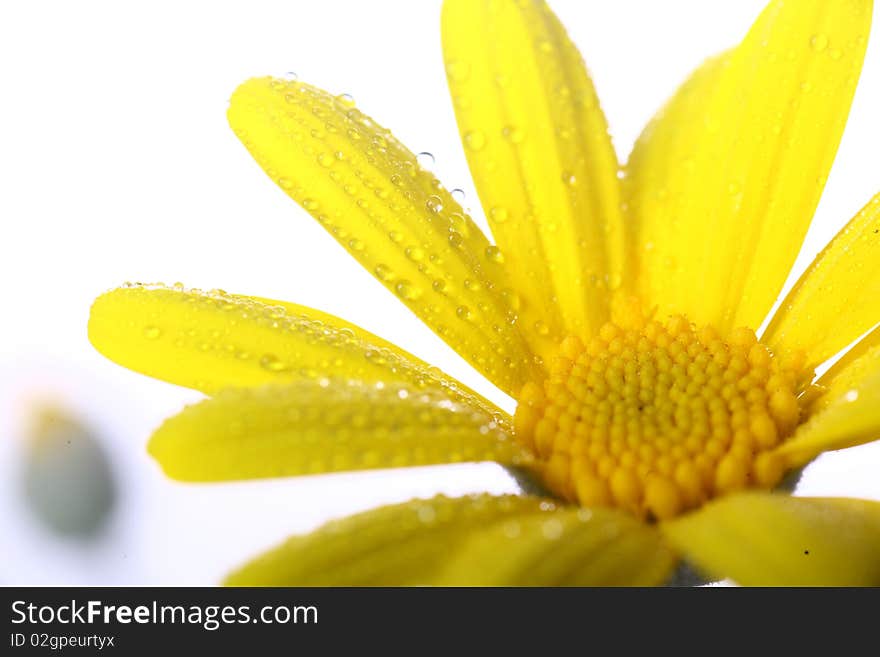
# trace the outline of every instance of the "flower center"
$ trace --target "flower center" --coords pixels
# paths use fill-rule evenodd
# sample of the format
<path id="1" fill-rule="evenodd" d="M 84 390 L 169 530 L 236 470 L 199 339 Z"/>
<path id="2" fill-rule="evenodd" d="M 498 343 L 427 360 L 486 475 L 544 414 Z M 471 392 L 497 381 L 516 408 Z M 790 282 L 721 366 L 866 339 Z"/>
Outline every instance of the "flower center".
<path id="1" fill-rule="evenodd" d="M 538 472 L 543 482 L 553 493 L 586 506 L 617 506 L 645 519 L 670 518 L 711 498 L 747 487 L 773 488 L 785 473 L 786 463 L 774 450 L 796 429 L 801 413 L 798 394 L 803 379 L 799 363 L 773 355 L 748 328 L 735 329 L 725 340 L 711 327 L 695 328 L 685 317 L 673 316 L 666 323 L 629 318 L 624 322 L 606 324 L 586 345 L 577 337 L 567 337 L 561 344 L 546 381 L 523 386 L 515 416 L 515 435 L 538 456 Z"/>

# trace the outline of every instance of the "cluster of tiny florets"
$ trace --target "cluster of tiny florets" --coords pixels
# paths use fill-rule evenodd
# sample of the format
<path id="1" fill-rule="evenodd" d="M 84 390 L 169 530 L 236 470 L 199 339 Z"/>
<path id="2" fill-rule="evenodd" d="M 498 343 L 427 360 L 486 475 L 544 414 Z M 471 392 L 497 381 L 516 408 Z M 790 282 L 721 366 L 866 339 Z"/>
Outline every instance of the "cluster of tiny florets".
<path id="1" fill-rule="evenodd" d="M 616 506 L 644 518 L 665 519 L 701 504 L 710 498 L 747 487 L 771 488 L 779 483 L 788 465 L 775 450 L 797 427 L 801 413 L 798 396 L 801 366 L 795 359 L 777 357 L 747 328 L 736 329 L 723 338 L 711 327 L 696 328 L 684 317 L 674 316 L 665 321 L 608 323 L 587 343 L 574 336 L 563 340 L 546 381 L 523 386 L 515 418 L 516 436 L 537 455 L 542 482 L 555 493 L 586 506 Z"/>

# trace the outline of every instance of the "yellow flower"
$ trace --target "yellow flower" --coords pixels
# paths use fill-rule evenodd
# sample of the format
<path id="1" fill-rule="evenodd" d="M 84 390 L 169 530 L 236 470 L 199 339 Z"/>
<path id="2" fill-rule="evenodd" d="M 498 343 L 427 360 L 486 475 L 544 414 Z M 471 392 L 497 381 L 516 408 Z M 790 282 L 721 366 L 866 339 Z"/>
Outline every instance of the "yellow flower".
<path id="1" fill-rule="evenodd" d="M 872 331 L 880 317 L 880 197 L 874 197 L 819 255 L 783 302 L 758 341 L 755 334 L 779 294 L 816 207 L 842 132 L 864 58 L 872 1 L 773 0 L 740 45 L 702 65 L 645 130 L 621 171 L 588 73 L 559 21 L 541 1 L 445 0 L 441 22 L 448 81 L 468 161 L 495 241 L 491 242 L 417 158 L 351 102 L 301 82 L 268 78 L 248 80 L 233 95 L 228 116 L 233 129 L 267 174 L 407 306 L 486 378 L 518 401 L 515 417 L 414 356 L 338 318 L 292 303 L 158 285 L 129 285 L 98 298 L 89 321 L 90 340 L 105 356 L 141 372 L 211 395 L 168 421 L 153 435 L 148 449 L 172 478 L 191 481 L 215 481 L 468 461 L 493 461 L 529 472 L 552 497 L 486 495 L 413 501 L 344 519 L 280 546 L 230 576 L 233 584 L 662 584 L 682 556 L 709 575 L 748 584 L 880 585 L 880 502 L 792 497 L 776 489 L 782 480 L 821 453 L 867 442 L 880 436 L 880 328 Z M 868 333 L 817 381 L 814 368 Z"/>

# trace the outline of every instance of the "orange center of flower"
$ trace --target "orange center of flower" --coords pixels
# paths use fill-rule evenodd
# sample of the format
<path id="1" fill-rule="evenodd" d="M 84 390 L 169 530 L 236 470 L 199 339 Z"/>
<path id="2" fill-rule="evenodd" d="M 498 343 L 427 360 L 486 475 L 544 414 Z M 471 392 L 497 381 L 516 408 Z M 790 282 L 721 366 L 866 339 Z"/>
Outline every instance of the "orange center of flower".
<path id="1" fill-rule="evenodd" d="M 712 327 L 695 328 L 685 317 L 675 316 L 664 323 L 636 321 L 606 324 L 586 345 L 576 337 L 565 338 L 550 369 L 549 378 L 541 384 L 529 383 L 523 386 L 515 416 L 516 437 L 538 456 L 538 472 L 545 486 L 558 495 L 586 506 L 616 506 L 648 520 L 670 518 L 711 498 L 747 487 L 771 488 L 780 482 L 787 465 L 774 449 L 792 433 L 801 417 L 797 389 L 802 380 L 798 363 L 775 356 L 749 329 L 737 329 L 723 340 Z"/>

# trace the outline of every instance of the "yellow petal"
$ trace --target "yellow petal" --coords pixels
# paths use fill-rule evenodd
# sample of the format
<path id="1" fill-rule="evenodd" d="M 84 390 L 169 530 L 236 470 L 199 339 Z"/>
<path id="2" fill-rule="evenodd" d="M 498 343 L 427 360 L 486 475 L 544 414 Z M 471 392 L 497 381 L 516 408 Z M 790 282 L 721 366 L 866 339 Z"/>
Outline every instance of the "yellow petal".
<path id="1" fill-rule="evenodd" d="M 633 227 L 636 248 L 633 256 L 638 268 L 638 287 L 647 302 L 659 304 L 662 313 L 681 312 L 686 309 L 694 318 L 707 316 L 710 310 L 699 304 L 703 279 L 710 255 L 705 246 L 709 239 L 710 227 L 697 216 L 699 179 L 707 173 L 696 165 L 705 137 L 703 133 L 708 119 L 709 102 L 716 91 L 721 72 L 729 66 L 729 55 L 711 58 L 695 71 L 645 129 L 636 143 L 627 163 L 621 192 Z"/>
<path id="2" fill-rule="evenodd" d="M 877 301 L 880 297 L 880 194 L 878 194 L 844 227 L 816 258 L 788 295 L 773 318 L 762 340 L 778 350 L 802 350 L 806 353 L 808 366 L 815 367 L 855 340 L 880 321 L 880 306 Z"/>
<path id="3" fill-rule="evenodd" d="M 722 498 L 692 513 L 662 525 L 663 533 L 699 567 L 715 578 L 729 577 L 741 585 L 806 586 L 878 586 L 880 580 L 880 503 L 855 499 L 833 498 L 799 498 L 780 494 L 746 493 Z"/>
<path id="4" fill-rule="evenodd" d="M 873 441 L 880 437 L 880 368 L 874 367 L 863 379 L 852 382 L 853 386 L 845 391 L 839 387 L 834 387 L 838 394 L 832 399 L 823 399 L 822 407 L 804 424 L 799 427 L 792 438 L 784 442 L 777 450 L 792 467 L 806 464 L 823 451 L 842 449 Z M 876 354 L 873 354 L 874 365 L 878 362 Z"/>
<path id="5" fill-rule="evenodd" d="M 810 405 L 809 412 L 812 415 L 826 408 L 840 397 L 853 390 L 858 390 L 867 378 L 880 371 L 880 325 L 861 340 L 843 356 L 816 381 L 816 386 L 821 392 Z"/>
<path id="6" fill-rule="evenodd" d="M 523 383 L 531 378 L 537 367 L 515 325 L 516 315 L 505 299 L 511 295 L 500 256 L 460 206 L 430 173 L 420 168 L 414 156 L 390 134 L 345 100 L 303 83 L 264 78 L 244 82 L 233 95 L 228 114 L 230 125 L 266 173 L 292 198 L 302 205 L 364 266 L 466 360 L 507 393 L 516 394 Z"/>
<path id="7" fill-rule="evenodd" d="M 668 578 L 677 561 L 656 530 L 625 514 L 607 509 L 580 509 L 573 507 L 563 507 L 552 513 L 541 513 L 526 515 L 494 524 L 472 534 L 459 548 L 434 582 L 443 585 L 530 586 L 648 586 L 661 584 Z"/>
<path id="8" fill-rule="evenodd" d="M 428 385 L 445 390 L 453 399 L 464 401 L 491 414 L 499 413 L 495 406 L 453 379 L 385 341 L 336 317 L 294 304 L 231 295 L 218 290 L 208 292 L 156 285 L 131 285 L 105 293 L 93 303 L 88 328 L 90 341 L 104 356 L 135 371 L 210 394 L 228 387 L 243 387 L 300 380 L 316 380 L 323 377 L 368 382 L 398 382 L 418 388 Z"/>
<path id="9" fill-rule="evenodd" d="M 228 577 L 225 584 L 236 586 L 381 586 L 427 584 L 465 536 L 479 527 L 539 509 L 540 500 L 529 497 L 477 495 L 457 498 L 441 496 L 426 500 L 417 499 L 401 504 L 382 507 L 325 524 L 312 533 L 291 538 L 281 545 L 246 564 Z"/>
<path id="10" fill-rule="evenodd" d="M 608 316 L 609 290 L 622 284 L 624 269 L 624 235 L 617 176 L 618 164 L 592 82 L 576 49 L 560 23 L 543 1 L 495 2 L 488 0 L 445 0 L 442 15 L 442 39 L 448 81 L 470 169 L 493 232 L 521 297 L 520 328 L 535 348 L 545 355 L 566 333 L 582 334 L 597 329 Z"/>
<path id="11" fill-rule="evenodd" d="M 224 390 L 213 398 L 194 405 L 164 423 L 152 436 L 148 449 L 171 478 L 188 481 L 217 481 L 304 475 L 331 472 L 463 462 L 494 461 L 511 465 L 527 462 L 528 457 L 511 438 L 509 417 L 492 415 L 467 404 L 452 400 L 438 388 L 412 388 L 397 384 L 378 385 L 324 380 Z"/>
<path id="12" fill-rule="evenodd" d="M 555 503 L 533 497 L 479 495 L 452 499 L 441 496 L 377 509 L 332 522 L 307 535 L 295 537 L 244 566 L 228 578 L 227 585 L 351 585 L 355 586 L 503 584 L 642 583 L 661 582 L 672 566 L 673 559 L 653 531 L 631 519 L 606 511 L 591 514 L 571 507 L 557 508 Z M 539 561 L 524 563 L 527 553 Z M 616 554 L 610 547 L 619 544 L 623 550 Z M 510 557 L 511 567 L 503 567 Z M 487 565 L 492 574 L 482 571 Z M 552 553 L 559 550 L 558 560 Z"/>
<path id="13" fill-rule="evenodd" d="M 739 46 L 730 52 L 705 64 L 648 127 L 631 153 L 624 199 L 630 209 L 638 246 L 642 293 L 657 304 L 662 312 L 686 312 L 695 321 L 725 328 L 760 325 L 779 292 L 794 261 L 818 201 L 842 133 L 863 60 L 872 12 L 872 1 L 773 0 Z"/>

